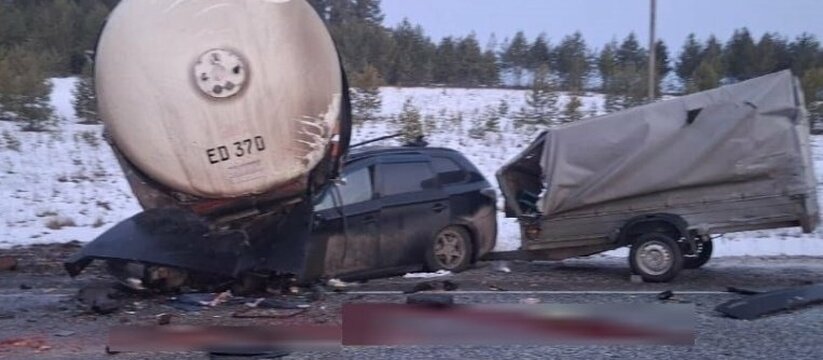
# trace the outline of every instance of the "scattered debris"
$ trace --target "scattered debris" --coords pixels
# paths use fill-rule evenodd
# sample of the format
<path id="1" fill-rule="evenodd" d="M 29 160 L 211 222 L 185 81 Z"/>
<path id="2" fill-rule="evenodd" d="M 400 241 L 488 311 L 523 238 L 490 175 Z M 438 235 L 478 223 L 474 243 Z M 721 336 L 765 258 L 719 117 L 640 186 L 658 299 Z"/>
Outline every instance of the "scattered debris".
<path id="1" fill-rule="evenodd" d="M 224 292 L 219 294 L 211 301 L 206 304 L 207 305 L 211 307 L 215 307 L 227 302 L 232 298 L 232 294 L 231 291 L 226 291 Z"/>
<path id="2" fill-rule="evenodd" d="M 715 310 L 735 319 L 753 320 L 765 315 L 775 313 L 781 311 L 795 309 L 817 303 L 823 302 L 823 284 L 818 284 L 767 292 L 751 295 L 745 298 L 730 301 L 719 305 Z"/>
<path id="3" fill-rule="evenodd" d="M 764 293 L 761 291 L 747 289 L 743 288 L 731 287 L 727 287 L 726 291 L 731 293 L 735 293 L 743 295 L 756 295 Z"/>
<path id="4" fill-rule="evenodd" d="M 415 286 L 408 290 L 404 291 L 404 294 L 411 294 L 426 291 L 453 291 L 458 289 L 458 284 L 448 280 L 442 281 L 431 281 L 423 282 L 415 284 Z"/>
<path id="5" fill-rule="evenodd" d="M 644 283 L 642 276 L 634 274 L 633 274 L 631 275 L 630 276 L 630 282 L 633 283 L 639 284 L 640 283 Z"/>
<path id="6" fill-rule="evenodd" d="M 501 288 L 494 285 L 490 285 L 488 286 L 489 290 L 494 291 L 498 291 L 503 292 L 508 290 Z"/>
<path id="7" fill-rule="evenodd" d="M 339 279 L 331 279 L 327 281 L 327 285 L 331 287 L 339 289 L 342 288 L 350 287 L 356 285 L 356 283 L 353 283 L 345 282 Z"/>
<path id="8" fill-rule="evenodd" d="M 422 305 L 440 307 L 444 307 L 454 305 L 454 299 L 452 295 L 442 294 L 415 294 L 407 297 L 406 303 L 412 305 Z"/>
<path id="9" fill-rule="evenodd" d="M 447 276 L 452 275 L 452 272 L 451 272 L 447 270 L 438 270 L 438 271 L 431 273 L 408 273 L 403 276 L 403 278 L 433 278 Z"/>
<path id="10" fill-rule="evenodd" d="M 511 271 L 510 266 L 509 268 L 509 263 L 505 261 L 496 261 L 492 263 L 492 268 L 494 271 L 506 273 L 510 273 Z"/>
<path id="11" fill-rule="evenodd" d="M 0 320 L 11 319 L 15 318 L 15 316 L 13 313 L 9 312 L 0 312 Z"/>
<path id="12" fill-rule="evenodd" d="M 172 320 L 173 315 L 168 313 L 163 313 L 156 316 L 157 322 L 157 324 L 161 326 L 168 325 L 171 323 L 171 318 Z"/>
<path id="13" fill-rule="evenodd" d="M 674 294 L 671 290 L 667 290 L 657 294 L 657 299 L 662 301 L 671 299 L 674 295 Z"/>
<path id="14" fill-rule="evenodd" d="M 271 318 L 278 319 L 294 317 L 307 311 L 307 308 L 287 309 L 263 308 L 251 308 L 240 310 L 232 314 L 232 317 L 239 318 Z"/>
<path id="15" fill-rule="evenodd" d="M 74 331 L 64 330 L 54 333 L 53 335 L 57 337 L 68 337 L 74 335 L 75 333 Z"/>
<path id="16" fill-rule="evenodd" d="M 18 265 L 17 259 L 13 257 L 9 256 L 4 256 L 0 257 L 0 272 L 5 271 L 14 271 L 17 269 Z"/>
<path id="17" fill-rule="evenodd" d="M 24 283 L 21 283 L 19 287 L 22 290 L 29 290 L 33 288 L 29 285 Z"/>
<path id="18" fill-rule="evenodd" d="M 246 306 L 254 308 L 273 309 L 305 309 L 310 307 L 310 305 L 305 303 L 294 302 L 282 300 L 274 299 L 259 298 L 252 302 L 245 303 Z"/>
<path id="19" fill-rule="evenodd" d="M 536 298 L 525 298 L 520 300 L 520 303 L 523 304 L 533 305 L 541 303 L 540 302 L 540 300 Z"/>
<path id="20" fill-rule="evenodd" d="M 191 293 L 183 294 L 171 298 L 169 305 L 180 310 L 189 311 L 196 311 L 203 307 L 215 307 L 228 302 L 232 301 L 233 297 L 231 291 L 226 291 L 220 294 L 204 293 Z M 245 299 L 237 298 L 236 301 L 242 301 Z"/>
<path id="21" fill-rule="evenodd" d="M 93 285 L 79 289 L 77 298 L 81 303 L 86 305 L 94 312 L 103 315 L 107 315 L 116 312 L 120 307 L 120 303 L 116 299 L 118 292 L 113 288 L 109 286 Z"/>

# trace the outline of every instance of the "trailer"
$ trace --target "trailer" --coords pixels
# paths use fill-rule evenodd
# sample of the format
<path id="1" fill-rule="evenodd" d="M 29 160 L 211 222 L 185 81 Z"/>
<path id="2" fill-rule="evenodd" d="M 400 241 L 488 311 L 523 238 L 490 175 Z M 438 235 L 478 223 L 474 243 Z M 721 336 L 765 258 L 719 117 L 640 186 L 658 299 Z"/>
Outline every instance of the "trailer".
<path id="1" fill-rule="evenodd" d="M 699 268 L 710 259 L 713 246 L 712 236 L 726 233 L 799 226 L 807 233 L 812 232 L 819 222 L 816 185 L 809 143 L 809 124 L 799 81 L 788 70 L 720 88 L 626 110 L 547 130 L 520 154 L 501 168 L 497 175 L 505 200 L 507 217 L 517 218 L 521 229 L 521 247 L 517 251 L 493 253 L 487 259 L 557 260 L 594 254 L 623 247 L 630 247 L 629 263 L 633 272 L 649 282 L 664 282 L 673 279 L 682 268 Z"/>

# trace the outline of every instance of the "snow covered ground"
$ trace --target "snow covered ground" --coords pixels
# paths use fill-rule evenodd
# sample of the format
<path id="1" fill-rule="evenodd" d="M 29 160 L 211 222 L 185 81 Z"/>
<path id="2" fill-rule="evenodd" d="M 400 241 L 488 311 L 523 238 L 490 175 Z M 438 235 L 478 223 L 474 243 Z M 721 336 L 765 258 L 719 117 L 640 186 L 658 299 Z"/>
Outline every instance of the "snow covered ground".
<path id="1" fill-rule="evenodd" d="M 29 244 L 80 241 L 89 241 L 119 221 L 140 211 L 113 155 L 102 139 L 100 125 L 76 125 L 71 104 L 71 90 L 74 85 L 74 79 L 54 79 L 53 105 L 62 118 L 57 131 L 48 133 L 21 133 L 15 124 L 0 121 L 0 197 L 5 200 L 0 204 L 0 247 Z M 509 116 L 500 120 L 500 133 L 489 133 L 477 140 L 467 135 L 489 106 L 496 109 L 504 99 L 513 114 L 524 104 L 525 92 L 518 90 L 430 88 L 384 88 L 382 116 L 390 118 L 400 113 L 405 100 L 410 99 L 421 112 L 431 145 L 449 147 L 462 151 L 477 165 L 490 181 L 496 184 L 494 173 L 501 165 L 521 151 L 537 135 L 534 130 L 515 128 Z M 779 229 L 727 235 L 718 241 L 715 251 L 718 256 L 823 255 L 823 229 L 813 234 L 803 234 L 797 229 Z M 397 132 L 399 125 L 386 120 L 366 124 L 355 129 L 355 142 Z M 517 249 L 519 233 L 516 223 L 501 216 L 498 250 Z M 582 96 L 584 112 L 602 111 L 603 99 L 598 93 Z M 812 143 L 819 178 L 823 178 L 823 138 L 815 138 Z M 625 251 L 615 251 L 607 254 L 621 256 Z M 569 98 L 561 94 L 561 105 Z M 18 141 L 19 149 L 13 149 Z"/>

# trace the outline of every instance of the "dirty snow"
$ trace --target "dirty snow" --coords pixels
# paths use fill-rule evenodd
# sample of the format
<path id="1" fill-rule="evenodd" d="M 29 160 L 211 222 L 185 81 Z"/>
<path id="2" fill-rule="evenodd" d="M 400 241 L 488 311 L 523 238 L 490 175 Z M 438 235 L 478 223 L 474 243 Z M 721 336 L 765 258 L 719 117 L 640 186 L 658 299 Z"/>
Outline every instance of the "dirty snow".
<path id="1" fill-rule="evenodd" d="M 0 121 L 0 195 L 5 200 L 0 206 L 3 216 L 0 222 L 0 247 L 44 243 L 66 242 L 74 240 L 89 241 L 119 221 L 140 212 L 140 208 L 132 194 L 111 151 L 102 140 L 100 125 L 77 125 L 71 102 L 75 79 L 53 79 L 52 104 L 61 118 L 57 131 L 46 133 L 24 133 L 13 123 Z M 434 146 L 452 147 L 463 152 L 477 165 L 490 181 L 496 185 L 495 172 L 501 165 L 521 151 L 536 136 L 536 131 L 515 128 L 509 118 L 500 119 L 500 133 L 488 134 L 482 139 L 472 139 L 467 135 L 488 105 L 497 108 L 501 100 L 507 101 L 511 115 L 523 105 L 525 92 L 520 90 L 429 88 L 384 88 L 382 116 L 390 117 L 399 113 L 405 100 L 409 97 L 433 126 L 427 140 Z M 778 229 L 727 235 L 716 244 L 715 251 L 718 256 L 823 255 L 823 228 L 813 234 L 803 234 L 797 229 Z M 364 125 L 355 129 L 355 142 L 397 132 L 399 126 L 388 120 Z M 519 233 L 516 223 L 500 215 L 498 250 L 517 249 Z M 819 179 L 823 173 L 823 138 L 814 138 L 812 144 Z M 585 94 L 583 111 L 602 110 L 603 98 L 598 94 Z M 9 149 L 9 137 L 20 142 L 20 151 Z M 568 98 L 567 94 L 561 94 L 561 106 Z M 608 254 L 622 256 L 626 252 L 616 251 Z M 455 121 L 459 113 L 463 121 Z"/>

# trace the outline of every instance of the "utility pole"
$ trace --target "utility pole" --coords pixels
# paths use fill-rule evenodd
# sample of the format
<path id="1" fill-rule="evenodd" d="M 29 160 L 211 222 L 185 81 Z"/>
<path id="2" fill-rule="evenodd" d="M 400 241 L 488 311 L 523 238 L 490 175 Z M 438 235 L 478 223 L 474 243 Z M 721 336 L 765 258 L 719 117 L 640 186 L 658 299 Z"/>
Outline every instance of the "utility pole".
<path id="1" fill-rule="evenodd" d="M 653 102 L 656 97 L 655 87 L 656 83 L 655 79 L 656 77 L 656 6 L 657 0 L 650 0 L 650 28 L 648 74 L 648 91 L 649 103 Z"/>

